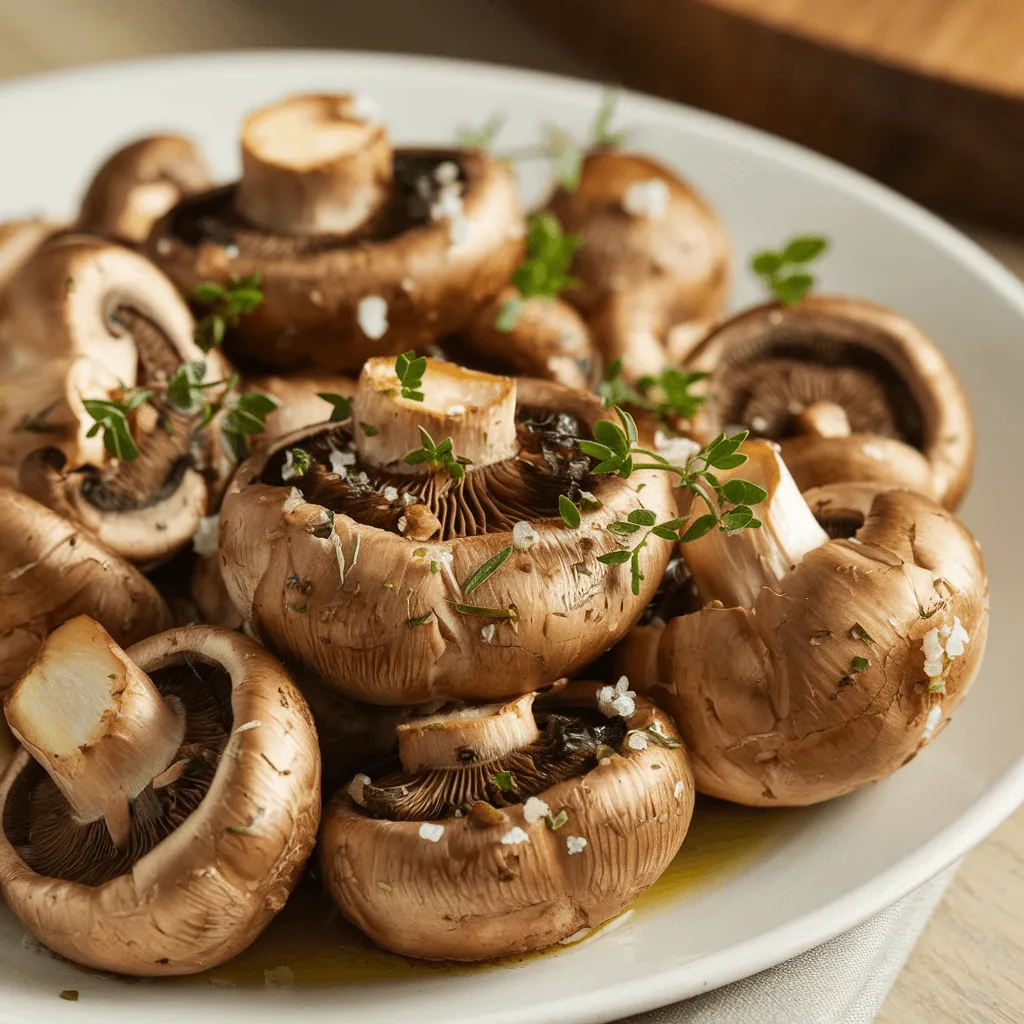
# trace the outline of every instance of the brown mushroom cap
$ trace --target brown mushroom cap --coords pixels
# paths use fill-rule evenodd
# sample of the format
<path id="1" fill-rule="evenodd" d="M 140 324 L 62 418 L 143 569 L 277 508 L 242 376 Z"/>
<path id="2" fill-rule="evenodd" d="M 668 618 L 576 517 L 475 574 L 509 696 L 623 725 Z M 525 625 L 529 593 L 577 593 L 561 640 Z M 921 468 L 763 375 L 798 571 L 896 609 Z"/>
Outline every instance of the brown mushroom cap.
<path id="1" fill-rule="evenodd" d="M 693 427 L 709 439 L 728 425 L 738 425 L 780 443 L 788 466 L 801 489 L 844 481 L 895 483 L 920 491 L 954 509 L 967 489 L 973 467 L 975 444 L 974 426 L 961 384 L 933 341 L 902 315 L 856 298 L 812 296 L 793 306 L 766 305 L 744 312 L 716 329 L 687 360 L 687 369 L 712 373 L 712 397 L 697 414 Z M 831 406 L 831 422 L 825 427 L 819 414 L 823 406 Z M 845 429 L 836 411 L 846 414 Z"/>
<path id="2" fill-rule="evenodd" d="M 515 288 L 507 286 L 483 307 L 465 330 L 459 336 L 444 340 L 441 346 L 446 356 L 462 364 L 490 372 L 548 380 L 581 390 L 591 390 L 599 377 L 601 361 L 586 323 L 575 309 L 562 300 L 539 297 L 522 300 Z M 509 301 L 522 303 L 521 312 L 511 330 L 501 330 L 497 325 L 503 307 Z"/>
<path id="3" fill-rule="evenodd" d="M 210 172 L 196 141 L 177 135 L 158 135 L 137 140 L 113 153 L 97 171 L 83 198 L 76 227 L 79 231 L 104 236 L 131 244 L 140 244 L 146 240 L 154 224 L 184 197 L 209 189 L 211 182 Z"/>
<path id="4" fill-rule="evenodd" d="M 348 97 L 297 97 L 252 115 L 243 140 L 243 178 L 240 183 L 185 200 L 155 226 L 146 249 L 185 294 L 206 279 L 226 284 L 231 276 L 261 275 L 262 304 L 227 335 L 227 350 L 263 366 L 278 368 L 314 367 L 331 372 L 353 372 L 369 357 L 423 347 L 466 326 L 480 306 L 506 285 L 524 253 L 522 216 L 514 183 L 507 169 L 481 151 L 410 149 L 391 152 L 383 128 L 355 118 Z"/>
<path id="5" fill-rule="evenodd" d="M 151 637 L 126 652 L 132 663 L 148 675 L 165 700 L 183 708 L 187 730 L 179 761 L 135 800 L 130 844 L 120 852 L 111 843 L 103 822 L 74 823 L 53 783 L 25 750 L 17 754 L 0 787 L 0 892 L 27 929 L 59 954 L 83 965 L 130 975 L 161 976 L 195 973 L 221 964 L 248 946 L 283 906 L 313 847 L 320 809 L 318 748 L 308 709 L 283 668 L 258 645 L 239 634 L 207 627 L 188 627 Z"/>
<path id="6" fill-rule="evenodd" d="M 360 382 L 354 417 L 379 429 L 372 438 L 350 423 L 332 423 L 294 433 L 243 462 L 226 496 L 221 517 L 221 560 L 228 591 L 239 610 L 269 645 L 354 697 L 381 704 L 419 704 L 438 699 L 489 699 L 527 691 L 582 667 L 622 636 L 656 590 L 669 555 L 669 544 L 652 537 L 638 558 L 644 576 L 639 595 L 632 595 L 629 566 L 604 565 L 596 557 L 618 547 L 607 526 L 644 507 L 664 522 L 677 514 L 666 474 L 639 470 L 627 478 L 590 476 L 590 461 L 574 446 L 572 437 L 589 434 L 602 412 L 595 398 L 548 382 L 473 374 L 451 364 L 431 362 L 423 380 L 424 403 L 387 398 L 373 360 Z M 418 424 L 426 425 L 436 441 L 455 436 L 455 454 L 472 458 L 461 484 L 444 472 L 402 462 L 403 454 L 422 442 L 400 440 Z M 583 506 L 581 527 L 570 530 L 559 517 L 558 494 L 575 495 Z M 480 568 L 504 551 L 506 562 L 469 594 L 464 586 Z M 301 477 L 288 470 L 288 450 L 300 447 L 313 458 L 311 469 Z M 538 536 L 529 551 L 515 550 L 514 526 L 519 521 L 532 524 Z M 486 404 L 474 407 L 470 397 L 478 387 L 487 392 Z M 589 491 L 604 504 L 589 509 L 581 499 Z M 429 408 L 439 397 L 452 404 L 439 411 Z M 385 408 L 405 425 L 384 423 Z M 381 402 L 381 418 L 364 410 Z"/>
<path id="7" fill-rule="evenodd" d="M 21 676 L 46 636 L 57 626 L 78 614 L 87 614 L 100 622 L 120 644 L 131 644 L 171 625 L 171 615 L 162 597 L 140 572 L 95 541 L 75 525 L 31 499 L 10 489 L 0 489 L 0 519 L 6 534 L 0 548 L 0 694 Z"/>
<path id="8" fill-rule="evenodd" d="M 334 797 L 325 814 L 321 838 L 321 866 L 325 884 L 344 914 L 380 945 L 406 955 L 435 959 L 475 960 L 526 952 L 578 937 L 620 913 L 661 876 L 682 843 L 693 811 L 693 784 L 687 757 L 668 718 L 651 704 L 630 694 L 621 713 L 609 708 L 599 683 L 576 683 L 537 702 L 537 725 L 527 697 L 505 707 L 457 710 L 428 719 L 411 719 L 398 728 L 403 761 L 375 783 L 363 775 Z M 433 744 L 421 768 L 402 767 L 409 755 L 402 742 L 417 731 Z M 493 780 L 504 770 L 513 789 L 503 789 Z M 473 745 L 482 739 L 487 743 L 486 760 Z M 387 797 L 405 787 L 411 793 L 407 799 Z M 445 747 L 459 751 L 454 761 L 445 757 Z M 416 802 L 430 811 L 419 817 Z"/>
<path id="9" fill-rule="evenodd" d="M 265 445 L 280 437 L 305 427 L 330 420 L 332 404 L 319 397 L 319 393 L 329 393 L 348 399 L 355 394 L 356 382 L 353 377 L 325 374 L 294 374 L 286 377 L 276 376 L 263 376 L 245 377 L 242 390 L 268 394 L 280 402 L 279 407 L 267 415 L 265 431 L 254 439 L 257 443 Z"/>
<path id="10" fill-rule="evenodd" d="M 757 510 L 766 527 L 728 537 L 715 533 L 682 549 L 705 600 L 721 603 L 671 620 L 667 625 L 637 627 L 620 649 L 618 663 L 640 691 L 655 697 L 673 715 L 690 752 L 698 790 L 750 806 L 807 805 L 832 798 L 892 774 L 935 734 L 966 694 L 982 660 L 988 625 L 988 586 L 978 544 L 950 512 L 920 494 L 864 485 L 834 485 Z M 770 489 L 769 506 L 779 485 L 756 471 L 764 443 L 754 442 L 742 474 Z M 806 523 L 812 509 L 828 532 Z M 754 566 L 778 564 L 764 571 L 759 588 Z M 743 606 L 735 598 L 745 593 L 755 596 Z"/>
<path id="11" fill-rule="evenodd" d="M 57 230 L 56 225 L 40 219 L 27 219 L 0 223 L 0 290 L 6 287 L 7 283 L 24 262 Z"/>
<path id="12" fill-rule="evenodd" d="M 192 465 L 200 459 L 197 415 L 179 411 L 159 389 L 183 363 L 204 362 L 206 381 L 223 380 L 228 368 L 219 353 L 204 354 L 193 341 L 193 318 L 169 281 L 144 258 L 120 246 L 79 236 L 50 242 L 25 263 L 0 299 L 0 377 L 4 394 L 0 409 L 0 462 L 19 467 L 19 486 L 33 497 L 86 527 L 114 552 L 142 565 L 153 565 L 187 544 L 206 509 L 208 482 Z M 139 455 L 134 461 L 118 462 L 105 450 L 102 434 L 88 435 L 96 424 L 86 411 L 83 400 L 116 398 L 124 387 L 158 386 L 152 398 L 129 416 Z"/>
<path id="13" fill-rule="evenodd" d="M 678 325 L 709 327 L 723 307 L 728 294 L 730 246 L 723 226 L 704 199 L 670 170 L 644 156 L 602 149 L 585 157 L 579 187 L 573 192 L 558 190 L 549 204 L 565 231 L 583 236 L 572 268 L 581 285 L 563 296 L 579 310 L 590 325 L 606 363 L 622 358 L 625 375 L 630 378 L 659 373 L 670 360 L 666 347 L 669 330 Z"/>

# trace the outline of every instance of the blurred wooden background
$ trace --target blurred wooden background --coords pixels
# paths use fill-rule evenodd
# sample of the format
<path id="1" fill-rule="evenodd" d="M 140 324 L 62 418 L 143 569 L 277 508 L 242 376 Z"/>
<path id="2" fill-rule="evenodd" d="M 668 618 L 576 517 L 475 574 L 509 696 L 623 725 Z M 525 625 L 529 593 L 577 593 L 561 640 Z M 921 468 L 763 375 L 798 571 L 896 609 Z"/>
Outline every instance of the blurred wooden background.
<path id="1" fill-rule="evenodd" d="M 1024 0 L 375 0 L 364 4 L 352 0 L 0 0 L 0 78 L 87 63 L 173 52 L 235 48 L 310 46 L 430 53 L 520 65 L 623 83 L 729 112 L 828 151 L 948 210 L 988 217 L 995 225 L 1024 227 L 1020 182 L 1024 181 Z M 1024 1020 L 1024 809 L 965 860 L 878 1018 L 879 1024 L 1018 1024 Z M 1024 236 L 972 227 L 970 233 L 1024 277 Z M 949 156 L 932 160 L 941 143 Z"/>

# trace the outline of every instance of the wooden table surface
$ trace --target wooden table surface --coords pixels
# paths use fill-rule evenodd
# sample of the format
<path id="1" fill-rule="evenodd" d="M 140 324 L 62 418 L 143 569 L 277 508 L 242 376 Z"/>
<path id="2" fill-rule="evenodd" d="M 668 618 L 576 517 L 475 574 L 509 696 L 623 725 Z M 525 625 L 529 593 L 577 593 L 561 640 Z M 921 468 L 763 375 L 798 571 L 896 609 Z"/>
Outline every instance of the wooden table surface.
<path id="1" fill-rule="evenodd" d="M 600 71 L 515 11 L 515 0 L 376 0 L 371 4 L 329 0 L 61 0 L 0 0 L 0 78 L 78 64 L 171 52 L 257 46 L 312 46 L 436 53 L 600 76 Z M 877 1018 L 878 1024 L 1017 1024 L 1024 1020 L 1024 813 L 1024 807 L 980 847 L 968 855 Z M 1024 278 L 1024 239 L 970 232 Z"/>

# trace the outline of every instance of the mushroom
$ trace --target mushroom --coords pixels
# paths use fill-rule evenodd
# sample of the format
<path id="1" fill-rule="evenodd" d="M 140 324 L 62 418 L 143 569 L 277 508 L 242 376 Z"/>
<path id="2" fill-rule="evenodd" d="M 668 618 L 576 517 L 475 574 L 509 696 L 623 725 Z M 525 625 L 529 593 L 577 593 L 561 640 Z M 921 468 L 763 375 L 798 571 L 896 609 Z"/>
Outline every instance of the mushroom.
<path id="1" fill-rule="evenodd" d="M 156 222 L 183 198 L 210 189 L 211 183 L 210 172 L 195 140 L 176 135 L 159 135 L 140 139 L 118 150 L 105 161 L 94 176 L 83 198 L 77 223 L 77 230 L 118 240 L 130 245 L 143 243 Z"/>
<path id="2" fill-rule="evenodd" d="M 40 219 L 27 219 L 0 223 L 0 290 L 6 287 L 7 283 L 20 267 L 57 229 L 56 225 Z"/>
<path id="3" fill-rule="evenodd" d="M 509 280 L 523 253 L 522 218 L 513 180 L 503 166 L 480 150 L 392 149 L 385 126 L 363 115 L 355 96 L 303 94 L 250 114 L 242 129 L 242 177 L 239 183 L 184 200 L 155 227 L 146 247 L 154 259 L 186 294 L 205 279 L 227 284 L 232 276 L 261 275 L 263 302 L 225 339 L 228 350 L 266 366 L 286 369 L 306 365 L 334 372 L 355 372 L 369 356 L 421 347 L 465 327 L 477 310 Z"/>
<path id="4" fill-rule="evenodd" d="M 582 390 L 591 390 L 598 379 L 601 361 L 586 323 L 572 307 L 559 298 L 536 297 L 521 299 L 514 288 L 507 287 L 481 309 L 461 334 L 443 341 L 441 347 L 446 356 L 459 363 L 490 372 L 544 379 Z M 501 324 L 501 318 L 509 303 L 516 303 L 519 311 L 514 324 L 507 330 Z"/>
<path id="5" fill-rule="evenodd" d="M 667 716 L 630 692 L 624 678 L 616 687 L 580 682 L 546 695 L 527 694 L 510 703 L 472 707 L 456 706 L 397 725 L 399 756 L 374 780 L 362 773 L 333 798 L 326 811 L 319 843 L 323 882 L 343 913 L 380 945 L 405 955 L 432 959 L 475 960 L 515 954 L 578 939 L 621 912 L 656 881 L 674 857 L 687 832 L 693 808 L 693 782 L 686 755 Z"/>
<path id="6" fill-rule="evenodd" d="M 988 627 L 988 587 L 980 551 L 968 531 L 943 507 L 915 492 L 862 485 L 832 485 L 802 496 L 770 442 L 754 440 L 743 447 L 749 458 L 741 474 L 769 491 L 758 511 L 763 527 L 728 535 L 715 531 L 681 548 L 705 607 L 660 625 L 637 627 L 618 651 L 618 664 L 639 690 L 654 698 L 674 716 L 690 754 L 699 791 L 751 806 L 807 805 L 829 799 L 889 776 L 929 741 L 963 699 L 980 666 Z"/>
<path id="7" fill-rule="evenodd" d="M 264 445 L 304 427 L 324 422 L 330 419 L 333 411 L 331 403 L 321 398 L 320 394 L 332 394 L 342 398 L 351 398 L 355 392 L 356 382 L 352 377 L 324 374 L 294 374 L 286 377 L 274 376 L 246 377 L 243 386 L 244 390 L 265 393 L 278 400 L 281 405 L 266 416 L 266 428 L 258 440 Z"/>
<path id="8" fill-rule="evenodd" d="M 644 156 L 603 149 L 591 153 L 584 159 L 579 186 L 575 191 L 558 190 L 549 203 L 565 230 L 583 238 L 572 268 L 581 286 L 566 292 L 565 299 L 577 307 L 590 326 L 606 364 L 622 359 L 624 375 L 630 379 L 659 373 L 670 359 L 668 336 L 673 329 L 691 336 L 704 334 L 721 311 L 728 294 L 730 246 L 723 226 L 703 198 L 670 170 Z"/>
<path id="9" fill-rule="evenodd" d="M 793 306 L 765 305 L 740 314 L 714 331 L 687 361 L 687 369 L 712 373 L 712 398 L 697 412 L 693 428 L 708 440 L 727 425 L 743 425 L 755 435 L 780 442 L 788 468 L 802 490 L 829 483 L 858 481 L 899 484 L 924 493 L 952 510 L 959 504 L 972 474 L 975 446 L 974 429 L 965 394 L 956 376 L 933 341 L 904 316 L 863 300 L 843 297 L 812 296 Z"/>
<path id="10" fill-rule="evenodd" d="M 381 704 L 419 704 L 439 699 L 490 699 L 536 688 L 586 665 L 623 635 L 656 590 L 669 555 L 669 542 L 654 539 L 637 554 L 643 577 L 633 595 L 628 569 L 596 560 L 618 546 L 607 526 L 643 508 L 665 521 L 676 515 L 670 482 L 662 472 L 638 470 L 628 478 L 591 475 L 591 461 L 575 447 L 575 437 L 588 436 L 602 412 L 596 398 L 549 382 L 498 377 L 427 359 L 414 398 L 403 397 L 394 359 L 370 359 L 359 379 L 352 422 L 322 424 L 287 436 L 243 463 L 230 486 L 221 515 L 220 550 L 225 582 L 236 607 L 267 644 L 355 698 Z M 560 519 L 560 494 L 581 505 L 581 525 L 572 529 Z M 420 429 L 449 451 L 429 458 Z"/>
<path id="11" fill-rule="evenodd" d="M 205 459 L 206 436 L 197 433 L 199 412 L 186 412 L 170 402 L 165 385 L 184 363 L 202 363 L 207 384 L 226 377 L 226 365 L 217 352 L 204 354 L 194 342 L 192 317 L 170 282 L 143 257 L 111 243 L 76 236 L 46 244 L 24 265 L 0 298 L 0 377 L 4 382 L 4 399 L 0 408 L 0 463 L 19 467 L 19 485 L 26 493 L 88 529 L 111 551 L 146 567 L 161 561 L 188 543 L 206 509 L 209 483 L 193 464 Z M 136 387 L 152 390 L 149 399 L 127 413 L 126 422 L 139 452 L 134 460 L 114 458 L 86 402 L 123 400 Z M 204 393 L 216 398 L 216 388 Z"/>
<path id="12" fill-rule="evenodd" d="M 88 614 L 101 623 L 121 644 L 131 644 L 171 625 L 170 609 L 152 584 L 135 568 L 102 546 L 77 526 L 24 495 L 6 488 L 0 488 L 0 520 L 4 525 L 4 540 L 0 547 L 0 695 L 21 676 L 49 632 L 75 615 Z"/>
<path id="13" fill-rule="evenodd" d="M 59 954 L 85 966 L 136 976 L 186 975 L 216 967 L 247 947 L 284 905 L 312 849 L 320 815 L 319 752 L 310 713 L 282 666 L 251 640 L 226 630 L 194 626 L 159 634 L 123 651 L 97 623 L 82 615 L 56 630 L 5 702 L 8 722 L 23 745 L 0 785 L 0 892 L 28 931 Z"/>

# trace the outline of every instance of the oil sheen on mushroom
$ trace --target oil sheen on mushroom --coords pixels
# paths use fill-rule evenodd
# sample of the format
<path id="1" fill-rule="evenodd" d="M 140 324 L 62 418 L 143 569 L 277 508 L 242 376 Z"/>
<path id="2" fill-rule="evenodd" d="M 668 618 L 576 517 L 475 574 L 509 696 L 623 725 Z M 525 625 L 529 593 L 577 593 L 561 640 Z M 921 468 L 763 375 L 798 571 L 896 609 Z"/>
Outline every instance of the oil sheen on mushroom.
<path id="1" fill-rule="evenodd" d="M 666 474 L 640 470 L 627 478 L 590 475 L 591 462 L 572 444 L 572 437 L 588 436 L 602 413 L 595 398 L 548 382 L 491 376 L 428 360 L 419 401 L 400 397 L 392 359 L 368 362 L 355 395 L 353 422 L 331 423 L 298 431 L 242 464 L 224 502 L 220 535 L 225 584 L 237 608 L 269 645 L 351 696 L 374 703 L 404 705 L 454 698 L 491 699 L 528 691 L 587 664 L 624 634 L 658 587 L 671 545 L 655 538 L 640 552 L 640 594 L 632 594 L 629 567 L 602 564 L 596 557 L 618 547 L 607 526 L 644 507 L 662 521 L 675 517 L 674 500 Z M 443 465 L 406 462 L 404 456 L 423 443 L 417 429 L 424 426 L 437 443 L 452 437 L 456 473 Z M 582 523 L 573 529 L 559 517 L 559 494 L 578 502 Z"/>
<path id="2" fill-rule="evenodd" d="M 385 948 L 421 958 L 475 960 L 518 953 L 580 938 L 626 908 L 663 873 L 685 837 L 693 807 L 692 778 L 685 753 L 668 718 L 630 690 L 624 678 L 613 686 L 579 682 L 543 695 L 529 694 L 505 705 L 447 706 L 432 715 L 406 720 L 397 726 L 398 756 L 375 777 L 359 774 L 331 800 L 321 834 L 321 868 L 326 887 L 345 915 Z"/>
<path id="3" fill-rule="evenodd" d="M 690 753 L 699 790 L 744 805 L 812 805 L 889 776 L 937 734 L 966 694 L 981 664 L 988 629 L 988 585 L 978 545 L 952 514 L 925 496 L 884 485 L 846 484 L 818 488 L 801 497 L 782 460 L 768 441 L 753 441 L 742 448 L 750 457 L 740 472 L 769 491 L 758 512 L 764 526 L 728 537 L 715 531 L 681 548 L 704 607 L 661 623 L 636 627 L 617 652 L 617 666 L 673 715 Z"/>

